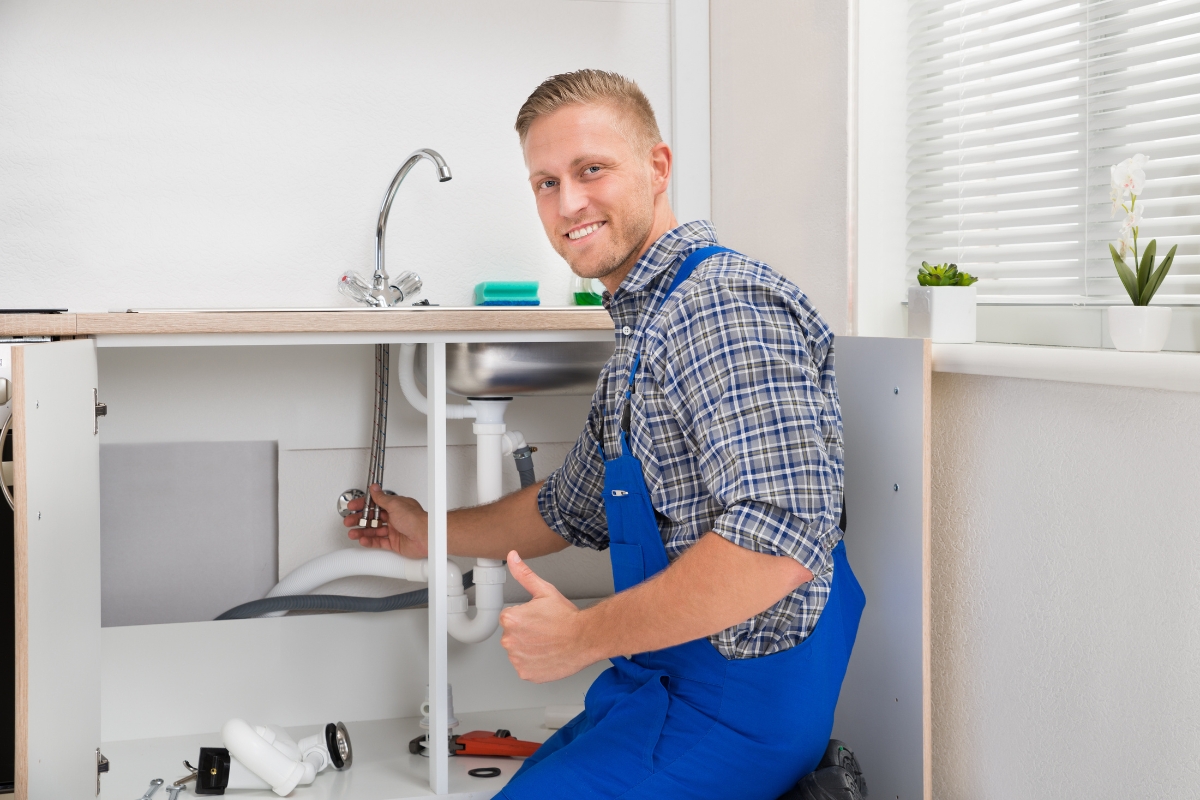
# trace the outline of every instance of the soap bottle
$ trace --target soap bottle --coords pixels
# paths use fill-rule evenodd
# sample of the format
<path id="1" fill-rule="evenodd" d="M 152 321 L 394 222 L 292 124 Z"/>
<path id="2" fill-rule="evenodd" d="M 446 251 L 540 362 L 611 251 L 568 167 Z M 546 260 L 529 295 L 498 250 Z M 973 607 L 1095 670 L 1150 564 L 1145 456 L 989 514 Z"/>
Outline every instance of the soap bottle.
<path id="1" fill-rule="evenodd" d="M 574 304 L 581 306 L 597 306 L 602 305 L 602 287 L 596 279 L 583 278 L 577 275 L 572 275 L 571 290 Z"/>

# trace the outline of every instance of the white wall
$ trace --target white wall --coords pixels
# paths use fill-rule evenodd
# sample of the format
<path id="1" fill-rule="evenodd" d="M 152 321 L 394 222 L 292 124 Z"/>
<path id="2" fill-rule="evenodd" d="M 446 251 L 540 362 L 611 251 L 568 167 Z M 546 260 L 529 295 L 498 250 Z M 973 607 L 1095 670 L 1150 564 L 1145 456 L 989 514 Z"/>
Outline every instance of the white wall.
<path id="1" fill-rule="evenodd" d="M 905 336 L 907 320 L 902 301 L 905 297 L 906 219 L 906 37 L 908 4 L 897 0 L 859 0 L 858 162 L 857 299 L 858 334 L 869 336 Z"/>
<path id="2" fill-rule="evenodd" d="M 638 80 L 658 110 L 665 136 L 670 136 L 670 9 L 667 2 L 607 2 L 583 0 L 347 0 L 132 0 L 102 4 L 76 1 L 6 0 L 0 4 L 0 282 L 4 307 L 63 307 L 84 311 L 148 307 L 345 306 L 334 285 L 341 270 L 373 268 L 375 220 L 384 190 L 402 159 L 419 146 L 442 152 L 456 177 L 439 186 L 426 163 L 413 171 L 395 202 L 390 229 L 390 269 L 415 268 L 426 281 L 426 296 L 441 304 L 468 304 L 475 282 L 491 279 L 540 279 L 544 304 L 567 304 L 569 272 L 546 241 L 537 219 L 512 124 L 519 106 L 537 83 L 553 73 L 589 66 L 615 69 Z"/>
<path id="3" fill-rule="evenodd" d="M 711 0 L 712 145 L 713 220 L 723 243 L 772 265 L 806 292 L 837 335 L 848 332 L 849 221 L 847 211 L 847 167 L 849 136 L 847 125 L 849 0 L 761 0 L 752 4 L 734 0 Z"/>
<path id="4" fill-rule="evenodd" d="M 985 377 L 934 375 L 933 436 L 933 696 L 935 797 L 944 800 L 1170 797 L 1200 797 L 1200 543 L 1196 522 L 1200 517 L 1200 394 Z"/>
<path id="5" fill-rule="evenodd" d="M 428 164 L 418 165 L 395 200 L 389 231 L 389 269 L 417 269 L 433 303 L 469 304 L 475 282 L 492 279 L 539 279 L 543 304 L 567 304 L 569 272 L 539 227 L 512 123 L 529 91 L 550 74 L 586 67 L 613 69 L 636 79 L 656 106 L 665 137 L 673 134 L 670 0 L 445 0 L 287 0 L 129 0 L 119 3 L 0 1 L 0 307 L 65 307 L 75 311 L 155 307 L 349 306 L 334 288 L 341 270 L 373 268 L 375 223 L 384 190 L 402 159 L 419 146 L 442 152 L 455 177 L 438 185 Z M 373 365 L 370 347 L 109 349 L 100 352 L 100 390 L 111 410 L 100 431 L 103 443 L 277 441 L 280 449 L 280 558 L 286 571 L 295 553 L 346 545 L 332 506 L 337 493 L 361 482 L 360 470 L 291 470 L 299 462 L 359 461 L 369 438 Z M 541 476 L 553 468 L 580 431 L 587 398 L 518 399 L 508 421 L 542 448 L 534 459 Z M 425 481 L 412 481 L 411 464 L 422 464 L 425 423 L 393 389 L 388 484 L 421 497 Z M 546 567 L 572 594 L 604 592 L 606 558 L 572 553 Z M 470 488 L 469 452 L 456 446 L 456 488 Z M 451 444 L 473 444 L 469 423 L 451 423 Z M 456 491 L 458 502 L 474 503 L 473 491 Z"/>

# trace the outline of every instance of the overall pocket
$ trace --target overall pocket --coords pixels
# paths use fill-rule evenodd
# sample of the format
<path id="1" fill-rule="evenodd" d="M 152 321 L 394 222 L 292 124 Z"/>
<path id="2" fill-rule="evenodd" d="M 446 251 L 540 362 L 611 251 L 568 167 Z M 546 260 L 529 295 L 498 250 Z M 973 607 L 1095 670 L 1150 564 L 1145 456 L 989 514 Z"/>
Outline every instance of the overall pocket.
<path id="1" fill-rule="evenodd" d="M 610 542 L 610 555 L 616 591 L 620 591 L 640 583 L 645 579 L 645 569 L 641 545 Z"/>

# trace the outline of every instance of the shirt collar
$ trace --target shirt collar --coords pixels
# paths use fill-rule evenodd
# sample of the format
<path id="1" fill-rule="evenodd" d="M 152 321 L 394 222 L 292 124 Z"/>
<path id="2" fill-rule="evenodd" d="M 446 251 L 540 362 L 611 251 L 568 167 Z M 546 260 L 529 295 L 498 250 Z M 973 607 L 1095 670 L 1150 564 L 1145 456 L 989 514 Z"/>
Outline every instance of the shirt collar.
<path id="1" fill-rule="evenodd" d="M 669 269 L 693 251 L 703 247 L 717 244 L 715 229 L 709 221 L 699 220 L 680 225 L 664 234 L 643 254 L 618 288 L 615 299 L 619 301 L 622 296 L 643 290 L 655 278 Z"/>

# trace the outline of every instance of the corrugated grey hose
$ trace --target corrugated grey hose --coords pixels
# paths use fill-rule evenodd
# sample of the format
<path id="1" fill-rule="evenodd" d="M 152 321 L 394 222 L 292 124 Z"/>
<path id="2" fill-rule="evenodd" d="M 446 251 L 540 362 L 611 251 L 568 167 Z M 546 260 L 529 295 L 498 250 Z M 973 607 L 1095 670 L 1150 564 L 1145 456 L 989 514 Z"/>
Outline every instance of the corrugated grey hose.
<path id="1" fill-rule="evenodd" d="M 533 464 L 532 455 L 534 449 L 527 445 L 518 449 L 513 452 L 513 456 L 520 478 L 520 482 L 521 488 L 525 488 L 535 483 L 536 481 Z"/>
<path id="2" fill-rule="evenodd" d="M 244 619 L 257 617 L 271 612 L 301 610 L 305 611 L 382 612 L 419 606 L 428 603 L 428 589 L 422 589 L 379 598 L 336 595 L 296 595 L 272 597 L 248 602 L 222 613 L 215 620 Z M 463 590 L 473 586 L 473 570 L 463 574 Z"/>
<path id="3" fill-rule="evenodd" d="M 296 595 L 272 597 L 248 602 L 226 611 L 215 619 L 220 620 L 253 618 L 272 612 L 297 610 L 310 611 L 382 612 L 419 606 L 428 603 L 428 589 L 421 589 L 395 595 L 378 598 L 337 595 Z M 536 482 L 532 458 L 533 448 L 526 446 L 514 451 L 513 456 L 518 470 L 522 489 Z M 473 586 L 473 570 L 463 574 L 464 590 Z"/>

